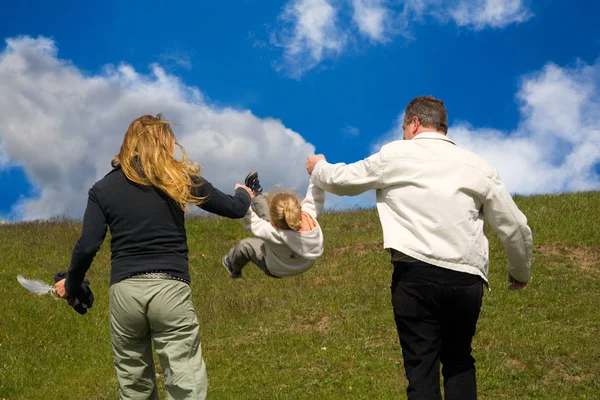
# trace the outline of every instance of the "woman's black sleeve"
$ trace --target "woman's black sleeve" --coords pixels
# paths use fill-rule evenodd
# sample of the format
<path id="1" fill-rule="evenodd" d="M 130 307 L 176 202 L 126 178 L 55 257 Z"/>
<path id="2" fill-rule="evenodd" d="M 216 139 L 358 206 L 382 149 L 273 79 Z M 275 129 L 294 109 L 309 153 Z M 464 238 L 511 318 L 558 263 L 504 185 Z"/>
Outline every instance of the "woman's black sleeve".
<path id="1" fill-rule="evenodd" d="M 208 212 L 234 219 L 242 218 L 247 212 L 251 202 L 250 196 L 246 190 L 242 188 L 238 188 L 233 196 L 222 192 L 205 179 L 201 177 L 193 177 L 194 184 L 199 185 L 192 188 L 193 196 L 206 198 L 201 202 L 199 207 Z"/>

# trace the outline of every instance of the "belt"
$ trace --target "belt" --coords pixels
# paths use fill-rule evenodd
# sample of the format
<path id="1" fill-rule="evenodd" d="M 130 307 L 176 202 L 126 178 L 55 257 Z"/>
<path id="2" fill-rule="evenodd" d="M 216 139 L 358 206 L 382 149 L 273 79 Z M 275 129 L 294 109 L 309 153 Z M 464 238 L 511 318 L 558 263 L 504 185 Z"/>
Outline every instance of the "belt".
<path id="1" fill-rule="evenodd" d="M 176 280 L 189 284 L 191 283 L 187 280 L 182 278 L 176 277 L 168 273 L 164 272 L 142 272 L 144 273 L 139 273 L 131 276 L 126 279 L 132 278 L 141 279 L 159 279 Z"/>

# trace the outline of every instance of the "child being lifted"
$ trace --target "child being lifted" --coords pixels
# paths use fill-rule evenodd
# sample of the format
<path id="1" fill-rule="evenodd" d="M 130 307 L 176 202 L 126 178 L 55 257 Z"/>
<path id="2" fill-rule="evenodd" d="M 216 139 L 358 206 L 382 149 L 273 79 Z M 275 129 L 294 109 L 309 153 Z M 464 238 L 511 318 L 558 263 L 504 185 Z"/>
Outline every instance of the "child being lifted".
<path id="1" fill-rule="evenodd" d="M 242 220 L 243 227 L 257 237 L 243 239 L 233 246 L 221 262 L 233 278 L 241 278 L 244 265 L 251 261 L 255 264 L 267 275 L 276 279 L 300 274 L 310 269 L 323 252 L 323 233 L 316 219 L 323 209 L 324 199 L 324 191 L 310 182 L 305 199 L 301 201 L 293 191 L 286 191 L 269 195 L 263 194 L 257 172 L 253 171 L 245 178 L 245 184 L 253 193 L 252 205 Z"/>

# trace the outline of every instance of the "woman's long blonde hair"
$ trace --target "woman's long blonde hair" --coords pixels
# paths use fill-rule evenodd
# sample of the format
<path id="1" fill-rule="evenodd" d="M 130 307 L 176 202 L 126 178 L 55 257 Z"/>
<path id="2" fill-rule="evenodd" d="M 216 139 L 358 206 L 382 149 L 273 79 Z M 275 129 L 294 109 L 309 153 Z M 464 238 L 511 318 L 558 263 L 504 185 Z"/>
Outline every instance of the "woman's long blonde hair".
<path id="1" fill-rule="evenodd" d="M 184 149 L 177 141 L 168 121 L 162 120 L 162 114 L 154 116 L 145 115 L 133 121 L 126 132 L 119 154 L 113 158 L 111 163 L 113 167 L 120 165 L 124 173 L 129 180 L 141 185 L 151 185 L 164 192 L 174 200 L 185 212 L 187 209 L 187 202 L 198 204 L 204 199 L 191 194 L 191 188 L 197 185 L 192 180 L 192 176 L 200 176 L 200 165 L 188 159 Z M 181 151 L 181 160 L 177 159 L 174 154 L 176 146 Z"/>
<path id="2" fill-rule="evenodd" d="M 285 191 L 269 195 L 269 212 L 271 220 L 275 226 L 281 229 L 300 230 L 302 222 L 302 216 L 301 203 L 299 198 L 293 191 Z"/>

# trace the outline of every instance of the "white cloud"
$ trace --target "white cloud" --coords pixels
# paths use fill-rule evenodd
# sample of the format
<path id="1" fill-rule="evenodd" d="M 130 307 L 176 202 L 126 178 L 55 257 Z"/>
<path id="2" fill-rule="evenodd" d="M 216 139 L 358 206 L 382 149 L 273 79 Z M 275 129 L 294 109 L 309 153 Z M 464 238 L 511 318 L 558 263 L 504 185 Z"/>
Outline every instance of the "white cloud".
<path id="1" fill-rule="evenodd" d="M 186 70 L 190 71 L 192 68 L 191 56 L 187 52 L 179 51 L 172 51 L 170 52 L 164 53 L 159 56 L 161 61 L 161 65 L 172 65 L 180 67 Z"/>
<path id="2" fill-rule="evenodd" d="M 9 160 L 8 156 L 4 151 L 0 140 L 0 170 L 5 167 L 9 165 Z"/>
<path id="3" fill-rule="evenodd" d="M 524 22 L 533 17 L 533 13 L 529 9 L 523 0 L 404 0 L 402 11 L 398 14 L 405 28 L 412 23 L 420 21 L 429 15 L 441 22 L 453 22 L 457 25 L 475 30 L 481 30 L 487 28 L 503 28 L 511 24 Z"/>
<path id="4" fill-rule="evenodd" d="M 284 7 L 279 19 L 278 30 L 272 34 L 272 44 L 283 49 L 283 61 L 276 64 L 277 69 L 284 71 L 288 76 L 298 79 L 305 73 L 327 60 L 335 58 L 352 47 L 348 43 L 358 41 L 357 36 L 366 38 L 371 44 L 388 43 L 396 36 L 400 35 L 406 38 L 412 38 L 411 29 L 414 24 L 424 22 L 428 16 L 438 23 L 452 22 L 459 26 L 477 31 L 487 28 L 503 28 L 511 24 L 525 22 L 533 16 L 523 0 L 407 0 L 400 2 L 389 0 L 290 0 Z"/>
<path id="5" fill-rule="evenodd" d="M 600 60 L 593 65 L 581 64 L 573 68 L 562 68 L 549 62 L 541 71 L 523 78 L 517 97 L 520 103 L 521 120 L 515 130 L 508 132 L 487 128 L 474 128 L 468 123 L 460 123 L 450 126 L 448 136 L 459 145 L 476 152 L 497 168 L 501 177 L 511 192 L 522 194 L 551 193 L 573 191 L 600 190 L 600 177 L 595 170 L 600 163 Z M 399 117 L 397 124 L 390 134 L 395 138 L 402 138 L 401 121 Z M 385 142 L 390 136 L 384 136 Z"/>
<path id="6" fill-rule="evenodd" d="M 360 134 L 360 130 L 358 128 L 351 125 L 347 125 L 342 129 L 342 133 L 349 136 L 357 136 Z"/>
<path id="7" fill-rule="evenodd" d="M 305 71 L 313 68 L 327 57 L 334 57 L 342 51 L 346 43 L 345 34 L 339 29 L 337 21 L 337 9 L 327 0 L 292 0 L 284 8 L 282 13 L 279 17 L 282 25 L 281 30 L 273 34 L 271 38 L 271 43 L 284 49 L 283 64 L 277 67 L 284 69 L 290 77 L 299 78 Z"/>
<path id="8" fill-rule="evenodd" d="M 142 115 L 163 112 L 166 119 L 183 125 L 172 127 L 191 159 L 202 163 L 204 176 L 222 190 L 232 193 L 234 184 L 242 181 L 249 170 L 257 169 L 264 187 L 278 184 L 304 191 L 309 181 L 304 166 L 306 156 L 314 153 L 314 148 L 297 133 L 285 127 L 280 120 L 269 118 L 258 118 L 250 112 L 216 107 L 207 102 L 197 88 L 187 86 L 155 64 L 146 76 L 126 64 L 106 66 L 100 74 L 84 74 L 68 61 L 59 59 L 55 42 L 46 38 L 19 37 L 6 40 L 7 47 L 0 53 L 0 140 L 3 151 L 12 164 L 24 167 L 28 178 L 38 189 L 39 197 L 25 199 L 14 208 L 11 218 L 24 219 L 45 218 L 58 215 L 81 216 L 86 203 L 87 190 L 110 169 L 110 160 L 118 151 L 125 131 L 132 120 Z"/>
<path id="9" fill-rule="evenodd" d="M 391 15 L 391 9 L 385 7 L 385 0 L 353 0 L 352 4 L 354 8 L 353 19 L 357 26 L 361 34 L 366 36 L 373 41 L 378 42 L 385 42 L 389 40 L 388 36 L 388 24 L 390 23 L 389 19 Z"/>
<path id="10" fill-rule="evenodd" d="M 480 30 L 487 27 L 498 28 L 502 28 L 510 24 L 524 22 L 531 18 L 533 15 L 525 5 L 523 0 L 461 0 L 455 6 L 450 9 L 448 13 L 451 19 L 459 26 L 466 26 L 476 30 Z"/>

